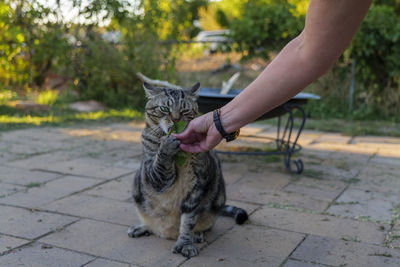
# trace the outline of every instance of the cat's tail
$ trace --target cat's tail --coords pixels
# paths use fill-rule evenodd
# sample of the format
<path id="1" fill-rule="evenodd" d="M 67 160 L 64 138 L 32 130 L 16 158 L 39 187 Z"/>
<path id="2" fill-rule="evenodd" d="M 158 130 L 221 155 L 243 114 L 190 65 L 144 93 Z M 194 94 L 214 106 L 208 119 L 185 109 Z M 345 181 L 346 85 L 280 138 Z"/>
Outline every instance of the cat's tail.
<path id="1" fill-rule="evenodd" d="M 230 217 L 234 218 L 237 224 L 242 224 L 248 219 L 248 215 L 246 211 L 244 209 L 233 206 L 227 205 L 226 205 L 222 208 L 221 215 Z"/>

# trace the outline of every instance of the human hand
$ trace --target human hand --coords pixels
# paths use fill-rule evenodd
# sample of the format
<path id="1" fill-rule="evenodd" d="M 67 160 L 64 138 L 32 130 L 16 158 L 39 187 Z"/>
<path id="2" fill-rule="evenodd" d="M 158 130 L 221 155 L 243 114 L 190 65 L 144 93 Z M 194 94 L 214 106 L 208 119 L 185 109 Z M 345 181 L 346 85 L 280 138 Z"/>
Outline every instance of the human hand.
<path id="1" fill-rule="evenodd" d="M 181 141 L 180 147 L 183 151 L 191 153 L 196 153 L 208 151 L 215 147 L 222 139 L 221 135 L 216 128 L 213 121 L 213 117 L 211 112 L 210 112 L 197 118 L 193 119 L 182 133 L 178 134 L 171 134 Z"/>

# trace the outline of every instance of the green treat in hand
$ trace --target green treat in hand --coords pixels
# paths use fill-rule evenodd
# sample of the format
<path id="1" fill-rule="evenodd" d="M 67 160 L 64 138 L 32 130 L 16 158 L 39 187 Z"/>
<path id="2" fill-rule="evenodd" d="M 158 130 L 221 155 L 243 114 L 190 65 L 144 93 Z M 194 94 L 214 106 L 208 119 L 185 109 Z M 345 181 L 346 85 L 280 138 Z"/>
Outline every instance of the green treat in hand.
<path id="1" fill-rule="evenodd" d="M 184 121 L 179 121 L 175 123 L 174 124 L 172 128 L 172 132 L 176 133 L 180 133 L 183 132 L 186 127 L 188 123 Z"/>
<path id="2" fill-rule="evenodd" d="M 174 124 L 169 134 L 172 132 L 175 133 L 179 133 L 183 132 L 186 127 L 188 123 L 184 121 L 179 121 L 175 123 Z M 175 161 L 178 166 L 179 167 L 183 166 L 186 161 L 187 157 L 186 153 L 184 151 L 180 151 L 176 154 L 175 159 Z"/>

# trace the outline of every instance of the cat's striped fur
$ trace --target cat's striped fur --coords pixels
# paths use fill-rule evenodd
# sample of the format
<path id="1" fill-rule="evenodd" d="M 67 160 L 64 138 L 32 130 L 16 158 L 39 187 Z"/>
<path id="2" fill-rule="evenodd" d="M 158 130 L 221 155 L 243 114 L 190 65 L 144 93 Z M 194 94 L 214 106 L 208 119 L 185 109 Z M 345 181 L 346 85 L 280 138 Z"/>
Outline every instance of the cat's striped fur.
<path id="1" fill-rule="evenodd" d="M 187 158 L 183 166 L 178 167 L 175 162 L 174 157 L 179 150 L 179 141 L 171 135 L 167 134 L 175 122 L 182 120 L 188 122 L 197 116 L 198 109 L 196 101 L 199 87 L 198 83 L 191 88 L 179 90 L 153 87 L 145 83 L 144 87 L 148 100 L 146 107 L 146 126 L 142 133 L 143 156 L 140 168 L 134 179 L 133 188 L 133 195 L 142 223 L 141 225 L 131 227 L 128 231 L 129 236 L 136 237 L 153 233 L 161 237 L 171 239 L 177 239 L 173 251 L 191 258 L 199 253 L 193 242 L 204 242 L 204 232 L 211 228 L 217 215 L 221 212 L 225 215 L 234 217 L 238 223 L 243 223 L 247 218 L 247 213 L 242 209 L 225 205 L 226 198 L 225 189 L 220 163 L 214 152 L 187 154 Z"/>

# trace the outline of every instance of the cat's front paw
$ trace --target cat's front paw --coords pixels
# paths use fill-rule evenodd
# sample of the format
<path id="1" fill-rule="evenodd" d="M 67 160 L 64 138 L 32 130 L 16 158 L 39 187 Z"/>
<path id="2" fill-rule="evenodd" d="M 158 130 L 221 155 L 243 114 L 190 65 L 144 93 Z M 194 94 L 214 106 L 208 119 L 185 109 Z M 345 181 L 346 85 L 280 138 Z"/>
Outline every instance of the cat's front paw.
<path id="1" fill-rule="evenodd" d="M 145 225 L 136 225 L 138 226 L 133 226 L 129 228 L 127 232 L 130 237 L 135 238 L 143 236 L 149 236 L 151 233 Z"/>
<path id="2" fill-rule="evenodd" d="M 197 247 L 192 243 L 184 242 L 180 240 L 178 240 L 175 244 L 173 249 L 173 253 L 179 253 L 183 255 L 183 256 L 187 258 L 191 258 L 198 255 L 199 253 Z"/>
<path id="3" fill-rule="evenodd" d="M 180 145 L 180 141 L 173 136 L 172 135 L 169 135 L 161 137 L 160 147 L 161 153 L 168 155 L 175 155 L 180 150 L 179 145 Z"/>

